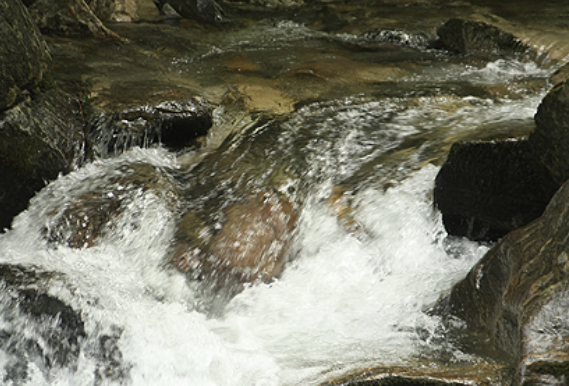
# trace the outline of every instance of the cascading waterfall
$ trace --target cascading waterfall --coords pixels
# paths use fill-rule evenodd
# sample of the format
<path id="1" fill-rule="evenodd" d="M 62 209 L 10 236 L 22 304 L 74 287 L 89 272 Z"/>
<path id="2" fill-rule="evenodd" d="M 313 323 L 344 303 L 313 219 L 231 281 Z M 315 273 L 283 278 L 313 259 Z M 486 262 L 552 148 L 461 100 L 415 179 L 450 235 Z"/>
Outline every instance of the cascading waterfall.
<path id="1" fill-rule="evenodd" d="M 452 109 L 446 96 L 379 100 L 356 98 L 305 106 L 282 124 L 276 142 L 280 148 L 266 153 L 270 171 L 287 155 L 300 169 L 293 184 L 302 189 L 299 221 L 288 262 L 282 275 L 270 283 L 248 286 L 228 303 L 220 316 L 210 317 L 200 310 L 200 297 L 192 284 L 166 260 L 174 234 L 179 200 L 160 188 L 146 189 L 121 177 L 137 171 L 132 165 L 144 165 L 168 177 L 184 168 L 176 155 L 161 148 L 133 149 L 118 156 L 92 163 L 50 184 L 33 199 L 28 210 L 16 219 L 12 230 L 0 236 L 0 262 L 37 272 L 33 287 L 71 307 L 81 321 L 77 352 L 57 366 L 57 351 L 48 338 L 55 321 L 39 320 L 13 312 L 10 293 L 4 291 L 0 305 L 0 343 L 0 377 L 18 385 L 53 385 L 128 384 L 137 385 L 318 385 L 330 374 L 377 364 L 409 363 L 432 350 L 444 349 L 454 361 L 470 361 L 470 355 L 451 345 L 443 348 L 432 346 L 444 329 L 439 318 L 426 312 L 487 250 L 489 246 L 447 237 L 430 195 L 438 168 L 427 164 L 442 145 L 446 136 L 467 136 L 470 131 L 484 127 L 530 120 L 542 95 L 517 99 L 494 101 L 472 97 L 452 97 Z M 65 210 L 87 199 L 114 199 L 119 203 L 118 215 L 108 220 L 107 229 L 91 247 L 72 248 L 66 245 L 72 235 L 49 232 Z M 489 79 L 487 73 L 515 77 L 542 70 L 515 62 L 498 61 L 480 70 L 460 69 L 475 82 Z M 349 194 L 349 226 L 340 219 L 326 200 L 337 185 L 345 186 Z"/>

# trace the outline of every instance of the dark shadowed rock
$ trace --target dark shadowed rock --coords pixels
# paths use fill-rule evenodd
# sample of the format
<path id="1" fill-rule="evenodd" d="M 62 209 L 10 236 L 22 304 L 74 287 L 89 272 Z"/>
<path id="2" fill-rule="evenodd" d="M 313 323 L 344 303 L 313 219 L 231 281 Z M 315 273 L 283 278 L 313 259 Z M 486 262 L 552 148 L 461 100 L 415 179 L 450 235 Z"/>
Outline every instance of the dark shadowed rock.
<path id="1" fill-rule="evenodd" d="M 83 123 L 76 98 L 55 89 L 53 89 L 40 95 L 35 100 L 28 100 L 0 114 L 0 181 L 0 230 L 9 227 L 14 216 L 27 207 L 29 199 L 49 181 L 56 179 L 60 173 L 65 173 L 82 162 L 85 156 L 85 142 L 83 132 Z"/>
<path id="2" fill-rule="evenodd" d="M 549 170 L 558 183 L 562 183 L 569 178 L 569 92 L 566 80 L 551 90 L 541 103 L 535 116 L 536 128 L 529 138 L 532 150 L 535 155 Z"/>
<path id="3" fill-rule="evenodd" d="M 567 354 L 569 326 L 566 321 L 567 306 L 569 302 L 569 183 L 565 183 L 556 194 L 541 217 L 528 225 L 507 235 L 487 253 L 485 257 L 471 270 L 465 279 L 454 287 L 449 298 L 449 311 L 466 321 L 470 329 L 487 331 L 495 346 L 520 359 L 516 384 L 524 384 L 535 381 L 539 384 L 558 384 L 566 374 L 569 358 Z"/>
<path id="4" fill-rule="evenodd" d="M 68 36 L 89 36 L 118 38 L 118 35 L 113 32 L 103 25 L 101 21 L 91 10 L 84 0 L 37 0 L 30 6 L 29 10 L 34 20 L 42 32 L 47 35 Z"/>
<path id="5" fill-rule="evenodd" d="M 528 140 L 484 142 L 466 142 L 454 144 L 445 163 L 436 177 L 434 193 L 434 202 L 443 215 L 443 222 L 449 234 L 467 237 L 473 240 L 496 240 L 511 231 L 527 224 L 540 216 L 559 186 L 549 174 L 547 169 L 534 159 L 530 150 Z"/>
<path id="6" fill-rule="evenodd" d="M 0 111 L 9 108 L 22 98 L 22 94 L 31 92 L 35 93 L 48 76 L 51 66 L 51 58 L 46 44 L 33 20 L 20 0 L 0 1 L 0 55 L 1 59 L 0 64 Z"/>
<path id="7" fill-rule="evenodd" d="M 451 19 L 438 29 L 437 33 L 439 37 L 438 44 L 448 50 L 463 54 L 481 55 L 485 56 L 490 55 L 511 56 L 529 53 L 529 47 L 523 44 L 519 39 L 497 27 L 481 22 L 470 21 L 459 19 Z"/>
<path id="8" fill-rule="evenodd" d="M 195 99 L 187 99 L 180 101 L 167 101 L 149 102 L 138 105 L 134 103 L 115 106 L 106 106 L 105 110 L 96 108 L 89 113 L 90 137 L 95 145 L 96 152 L 103 157 L 109 154 L 116 154 L 135 146 L 145 147 L 156 143 L 160 143 L 174 150 L 179 150 L 185 147 L 199 145 L 199 139 L 206 135 L 212 124 L 212 110 L 210 106 Z"/>

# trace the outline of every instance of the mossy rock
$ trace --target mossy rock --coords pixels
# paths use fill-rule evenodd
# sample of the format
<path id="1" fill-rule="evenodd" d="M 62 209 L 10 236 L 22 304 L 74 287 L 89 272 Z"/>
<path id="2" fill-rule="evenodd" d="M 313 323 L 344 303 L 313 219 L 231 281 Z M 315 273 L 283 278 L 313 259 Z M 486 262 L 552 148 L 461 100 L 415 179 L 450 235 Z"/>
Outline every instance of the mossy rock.
<path id="1" fill-rule="evenodd" d="M 25 7 L 20 0 L 12 0 L 8 1 L 0 1 L 0 58 L 0 91 L 0 111 L 12 106 L 26 94 L 38 92 L 41 84 L 49 77 L 51 69 L 51 58 L 46 44 L 33 20 Z"/>

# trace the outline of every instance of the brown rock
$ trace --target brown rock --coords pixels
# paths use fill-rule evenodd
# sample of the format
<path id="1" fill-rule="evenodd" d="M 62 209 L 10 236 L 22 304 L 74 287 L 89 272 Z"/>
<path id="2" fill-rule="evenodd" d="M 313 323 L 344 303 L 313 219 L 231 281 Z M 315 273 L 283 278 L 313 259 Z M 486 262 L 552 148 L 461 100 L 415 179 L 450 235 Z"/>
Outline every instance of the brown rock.
<path id="1" fill-rule="evenodd" d="M 241 203 L 229 206 L 223 210 L 225 220 L 221 229 L 216 234 L 208 236 L 204 226 L 205 222 L 193 213 L 188 213 L 181 219 L 174 254 L 174 265 L 181 271 L 193 277 L 202 279 L 212 286 L 215 292 L 224 291 L 229 292 L 230 296 L 240 291 L 242 284 L 269 280 L 279 275 L 282 270 L 296 221 L 296 216 L 290 203 L 280 198 L 274 193 L 265 192 L 250 196 Z"/>
<path id="2" fill-rule="evenodd" d="M 166 171 L 148 164 L 131 164 L 120 168 L 111 176 L 91 183 L 91 190 L 85 193 L 81 193 L 74 197 L 71 203 L 64 201 L 61 207 L 51 208 L 49 212 L 53 218 L 44 229 L 45 236 L 50 243 L 67 245 L 73 248 L 86 248 L 96 246 L 100 238 L 117 227 L 115 220 L 120 216 L 132 201 L 133 192 L 142 192 L 151 191 L 166 201 L 170 210 L 174 211 L 178 198 L 178 189 L 173 179 Z"/>

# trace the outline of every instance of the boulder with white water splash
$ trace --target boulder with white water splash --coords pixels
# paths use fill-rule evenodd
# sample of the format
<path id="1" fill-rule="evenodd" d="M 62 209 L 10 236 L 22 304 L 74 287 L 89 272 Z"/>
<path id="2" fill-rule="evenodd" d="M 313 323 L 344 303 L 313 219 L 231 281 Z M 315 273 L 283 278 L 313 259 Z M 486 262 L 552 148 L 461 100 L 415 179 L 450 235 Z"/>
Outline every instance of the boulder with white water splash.
<path id="1" fill-rule="evenodd" d="M 513 230 L 522 227 L 540 216 L 559 186 L 544 166 L 533 157 L 528 140 L 516 140 L 481 142 L 460 142 L 453 145 L 446 161 L 436 177 L 434 193 L 435 206 L 442 212 L 445 228 L 450 234 L 483 241 L 496 240 Z"/>
<path id="2" fill-rule="evenodd" d="M 89 189 L 85 191 L 69 191 L 66 199 L 62 200 L 56 207 L 48 208 L 48 214 L 52 217 L 42 231 L 49 243 L 56 245 L 66 245 L 73 248 L 87 248 L 99 245 L 101 238 L 114 233 L 120 233 L 117 229 L 134 228 L 138 226 L 136 216 L 130 217 L 128 222 L 120 222 L 120 217 L 139 195 L 151 192 L 166 204 L 167 210 L 175 211 L 178 201 L 179 191 L 173 178 L 165 169 L 144 163 L 132 163 L 118 168 L 113 174 L 97 180 L 88 182 Z M 135 211 L 140 211 L 145 209 L 136 207 Z"/>
<path id="3" fill-rule="evenodd" d="M 34 98 L 30 98 L 0 114 L 0 195 L 0 230 L 10 226 L 14 216 L 27 207 L 29 199 L 49 181 L 56 179 L 60 173 L 67 173 L 86 159 L 86 144 L 83 131 L 83 123 L 77 99 L 59 90 L 53 89 Z"/>
<path id="4" fill-rule="evenodd" d="M 76 366 L 80 353 L 80 342 L 86 336 L 84 323 L 79 313 L 56 297 L 49 295 L 46 287 L 51 280 L 57 280 L 58 275 L 51 272 L 39 272 L 16 265 L 0 264 L 0 284 L 2 291 L 0 298 L 0 307 L 2 315 L 2 326 L 0 330 L 0 347 L 6 356 L 5 371 L 3 381 L 18 384 L 22 384 L 28 379 L 29 371 L 28 361 L 32 361 L 42 369 L 47 369 L 58 366 Z"/>
<path id="5" fill-rule="evenodd" d="M 242 289 L 243 284 L 269 281 L 280 274 L 283 268 L 296 222 L 296 215 L 291 204 L 285 199 L 272 192 L 262 192 L 246 197 L 242 202 L 227 206 L 222 212 L 224 219 L 222 224 L 214 224 L 208 227 L 207 220 L 199 217 L 194 212 L 189 212 L 181 218 L 174 246 L 173 262 L 177 269 L 192 278 L 202 280 L 207 288 L 216 296 L 229 299 Z"/>
<path id="6" fill-rule="evenodd" d="M 0 55 L 2 59 L 0 66 L 0 111 L 7 109 L 31 93 L 38 93 L 40 89 L 49 79 L 51 68 L 51 57 L 46 44 L 33 20 L 20 0 L 5 0 L 0 2 L 0 43 Z"/>
<path id="7" fill-rule="evenodd" d="M 122 330 L 113 326 L 108 331 L 96 329 L 100 334 L 96 337 L 91 337 L 80 310 L 75 309 L 56 296 L 49 293 L 50 283 L 65 284 L 66 279 L 64 275 L 54 272 L 28 268 L 20 265 L 0 264 L 0 309 L 2 317 L 2 325 L 0 329 L 0 349 L 3 355 L 3 372 L 1 380 L 5 384 L 16 385 L 31 384 L 37 376 L 36 372 L 41 372 L 47 377 L 60 368 L 77 370 L 78 362 L 83 358 L 93 358 L 95 365 L 93 377 L 96 384 L 112 381 L 121 383 L 128 379 L 131 366 L 124 360 L 118 345 Z"/>
<path id="8" fill-rule="evenodd" d="M 535 384 L 552 385 L 563 384 L 568 372 L 569 326 L 566 321 L 569 295 L 569 185 L 567 181 L 556 194 L 541 217 L 528 225 L 508 234 L 486 254 L 484 258 L 470 271 L 466 278 L 455 286 L 447 300 L 450 313 L 464 320 L 471 331 L 486 331 L 492 344 L 517 359 L 518 365 L 514 384 Z"/>

